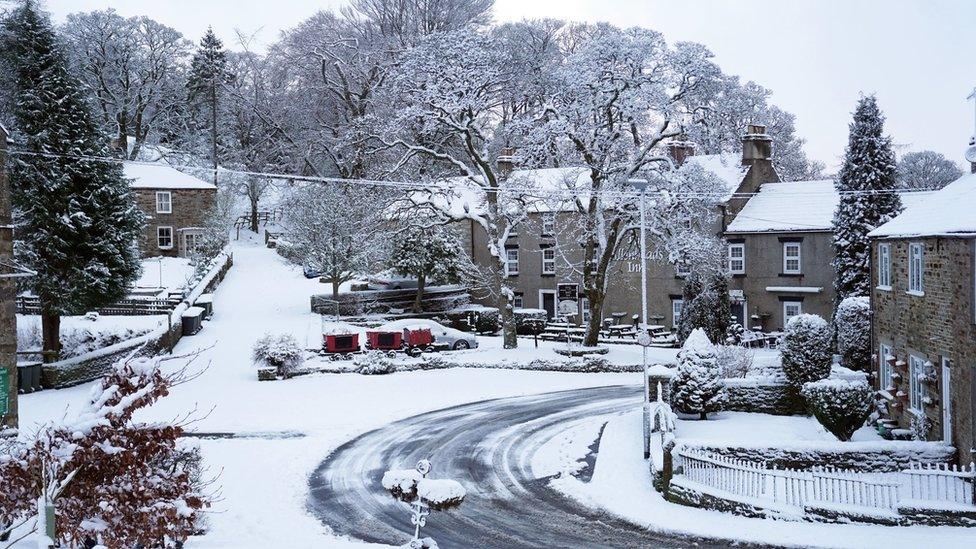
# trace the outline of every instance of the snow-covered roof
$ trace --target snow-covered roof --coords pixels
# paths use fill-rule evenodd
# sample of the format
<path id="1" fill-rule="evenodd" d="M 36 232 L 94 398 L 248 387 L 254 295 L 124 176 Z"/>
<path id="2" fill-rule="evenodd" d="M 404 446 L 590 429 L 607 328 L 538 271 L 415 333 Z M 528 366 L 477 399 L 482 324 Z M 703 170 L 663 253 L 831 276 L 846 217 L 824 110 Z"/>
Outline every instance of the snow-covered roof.
<path id="1" fill-rule="evenodd" d="M 129 186 L 133 188 L 156 189 L 216 189 L 215 185 L 161 163 L 153 164 L 134 162 L 123 162 L 124 177 L 131 180 Z"/>
<path id="2" fill-rule="evenodd" d="M 806 181 L 762 184 L 758 193 L 750 198 L 728 227 L 727 233 L 785 232 L 810 232 L 831 230 L 833 217 L 839 201 L 839 197 L 832 180 Z M 933 193 L 929 192 L 907 192 L 901 194 L 903 204 L 908 207 L 919 202 Z"/>
<path id="3" fill-rule="evenodd" d="M 725 153 L 721 154 L 705 155 L 687 157 L 684 161 L 685 163 L 698 166 L 704 170 L 713 174 L 724 184 L 729 196 L 736 191 L 747 173 L 749 168 L 742 164 L 740 155 L 731 153 Z"/>
<path id="4" fill-rule="evenodd" d="M 903 200 L 907 206 L 901 214 L 868 234 L 873 237 L 950 236 L 976 235 L 976 179 L 976 174 L 968 174 L 939 190 L 928 194 L 925 198 L 910 205 Z"/>

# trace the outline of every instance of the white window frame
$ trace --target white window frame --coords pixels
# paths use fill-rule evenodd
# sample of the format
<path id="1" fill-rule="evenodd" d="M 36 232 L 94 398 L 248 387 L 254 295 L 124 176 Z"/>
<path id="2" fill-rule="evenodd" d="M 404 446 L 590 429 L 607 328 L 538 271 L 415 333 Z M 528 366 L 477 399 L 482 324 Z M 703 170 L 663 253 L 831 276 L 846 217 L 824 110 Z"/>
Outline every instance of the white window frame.
<path id="1" fill-rule="evenodd" d="M 910 355 L 908 372 L 909 378 L 909 408 L 911 412 L 920 417 L 924 414 L 923 401 L 926 395 L 926 391 L 925 384 L 918 377 L 925 372 L 925 367 L 926 359 L 914 355 Z"/>
<path id="2" fill-rule="evenodd" d="M 909 275 L 908 293 L 914 295 L 924 295 L 924 244 L 919 242 L 909 243 L 908 249 Z"/>
<path id="3" fill-rule="evenodd" d="M 800 242 L 783 242 L 783 274 L 802 274 L 802 246 Z M 792 269 L 789 266 L 791 261 L 796 261 L 796 267 Z M 796 252 L 795 256 L 790 254 L 790 250 L 794 248 Z"/>
<path id="4" fill-rule="evenodd" d="M 588 322 L 590 319 L 591 311 L 590 306 L 589 299 L 583 296 L 580 300 L 580 304 L 581 318 L 583 322 Z"/>
<path id="5" fill-rule="evenodd" d="M 524 307 L 524 296 L 519 294 L 516 294 L 513 299 L 513 307 L 517 309 L 525 308 Z"/>
<path id="6" fill-rule="evenodd" d="M 673 327 L 677 328 L 680 321 L 681 316 L 683 309 L 683 299 L 672 299 L 672 315 Z"/>
<path id="7" fill-rule="evenodd" d="M 157 226 L 156 230 L 157 236 L 157 248 L 166 250 L 173 249 L 174 245 L 175 235 L 172 226 Z M 162 245 L 162 236 L 161 232 L 166 229 L 168 233 L 169 245 Z"/>
<path id="8" fill-rule="evenodd" d="M 745 250 L 745 243 L 734 243 L 728 245 L 728 266 L 730 274 L 745 274 L 746 263 Z M 732 253 L 738 250 L 741 254 L 737 257 Z"/>
<path id="9" fill-rule="evenodd" d="M 551 247 L 542 248 L 542 275 L 555 275 L 556 271 L 556 258 L 555 249 Z M 551 257 L 547 256 L 551 255 Z"/>
<path id="10" fill-rule="evenodd" d="M 541 235 L 544 236 L 555 236 L 555 216 L 551 214 L 545 214 L 542 216 Z"/>
<path id="11" fill-rule="evenodd" d="M 682 277 L 689 276 L 691 273 L 690 264 L 686 261 L 682 259 L 675 262 L 674 265 L 676 276 Z"/>
<path id="12" fill-rule="evenodd" d="M 505 248 L 506 259 L 505 266 L 505 272 L 506 276 L 517 276 L 519 273 L 519 248 Z"/>
<path id="13" fill-rule="evenodd" d="M 790 319 L 801 314 L 803 314 L 802 301 L 783 301 L 783 328 L 785 329 Z M 797 312 L 793 315 L 789 315 L 788 310 L 790 306 L 796 306 Z"/>
<path id="14" fill-rule="evenodd" d="M 891 248 L 889 243 L 879 243 L 878 248 L 878 289 L 885 290 L 891 290 Z"/>
<path id="15" fill-rule="evenodd" d="M 886 357 L 892 354 L 892 347 L 883 343 L 879 345 L 879 389 L 883 391 L 888 389 L 892 384 L 892 377 L 893 373 L 892 366 L 886 359 Z"/>
<path id="16" fill-rule="evenodd" d="M 172 193 L 169 191 L 155 191 L 156 213 L 169 214 L 173 213 L 172 206 Z"/>

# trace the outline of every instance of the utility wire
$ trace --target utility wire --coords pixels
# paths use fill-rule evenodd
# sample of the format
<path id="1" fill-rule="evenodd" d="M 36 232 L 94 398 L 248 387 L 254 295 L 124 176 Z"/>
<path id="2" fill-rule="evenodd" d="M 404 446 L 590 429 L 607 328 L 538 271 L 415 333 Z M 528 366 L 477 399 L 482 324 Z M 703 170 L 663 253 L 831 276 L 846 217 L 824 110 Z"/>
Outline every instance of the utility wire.
<path id="1" fill-rule="evenodd" d="M 362 185 L 420 191 L 455 191 L 459 185 L 448 180 L 427 183 L 400 181 L 339 178 L 220 168 L 215 169 L 183 164 L 175 164 L 167 160 L 159 161 L 128 160 L 115 157 L 46 153 L 11 148 L 7 154 L 18 156 L 79 160 L 106 163 L 142 165 L 156 167 L 166 167 L 210 174 L 217 172 L 218 179 L 221 174 L 248 176 L 299 182 L 316 182 L 349 185 Z M 641 193 L 635 190 L 621 190 L 603 189 L 595 192 L 586 188 L 545 189 L 533 186 L 506 184 L 500 187 L 493 188 L 478 186 L 468 189 L 488 193 L 522 193 L 536 198 L 547 197 L 586 198 L 595 194 L 602 197 L 633 198 L 640 197 Z M 890 194 L 907 195 L 933 192 L 928 190 L 882 190 L 816 191 L 790 192 L 791 195 L 828 196 L 886 195 Z M 656 190 L 647 193 L 652 197 L 657 194 L 666 194 L 673 197 L 690 198 L 718 198 L 723 199 L 748 198 L 762 194 L 761 190 L 753 193 L 701 192 Z M 458 175 L 450 179 L 470 182 L 468 177 Z M 588 168 L 580 167 L 582 171 Z"/>

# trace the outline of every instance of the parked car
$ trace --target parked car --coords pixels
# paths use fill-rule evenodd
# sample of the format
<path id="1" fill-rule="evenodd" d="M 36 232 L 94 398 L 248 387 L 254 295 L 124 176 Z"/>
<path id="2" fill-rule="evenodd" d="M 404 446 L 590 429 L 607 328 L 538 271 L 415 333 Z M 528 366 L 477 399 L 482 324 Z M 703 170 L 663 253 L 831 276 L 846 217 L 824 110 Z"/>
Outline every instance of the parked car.
<path id="1" fill-rule="evenodd" d="M 401 330 L 405 328 L 410 329 L 429 329 L 434 338 L 434 343 L 438 345 L 446 345 L 449 350 L 461 350 L 478 348 L 478 341 L 475 335 L 444 326 L 431 320 L 421 319 L 404 319 L 391 322 L 384 325 L 378 329 L 386 331 Z"/>

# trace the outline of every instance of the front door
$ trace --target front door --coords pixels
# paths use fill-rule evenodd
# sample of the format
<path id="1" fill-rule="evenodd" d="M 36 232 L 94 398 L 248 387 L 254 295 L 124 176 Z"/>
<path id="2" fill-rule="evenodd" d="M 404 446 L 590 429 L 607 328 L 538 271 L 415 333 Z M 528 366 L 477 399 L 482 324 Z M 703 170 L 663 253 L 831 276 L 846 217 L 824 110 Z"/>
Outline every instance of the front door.
<path id="1" fill-rule="evenodd" d="M 941 372 L 942 385 L 941 389 L 942 413 L 943 441 L 950 444 L 952 443 L 952 423 L 951 388 L 951 362 L 943 356 Z"/>
<path id="2" fill-rule="evenodd" d="M 187 257 L 193 254 L 201 243 L 203 236 L 203 231 L 199 229 L 186 229 L 182 231 L 182 247 L 180 251 L 180 256 Z"/>
<path id="3" fill-rule="evenodd" d="M 552 290 L 539 290 L 540 302 L 540 308 L 546 311 L 548 320 L 556 317 L 556 292 Z"/>
<path id="4" fill-rule="evenodd" d="M 730 307 L 732 315 L 736 322 L 742 326 L 748 328 L 748 325 L 746 321 L 746 305 L 744 301 L 740 301 L 738 302 L 733 302 Z"/>

